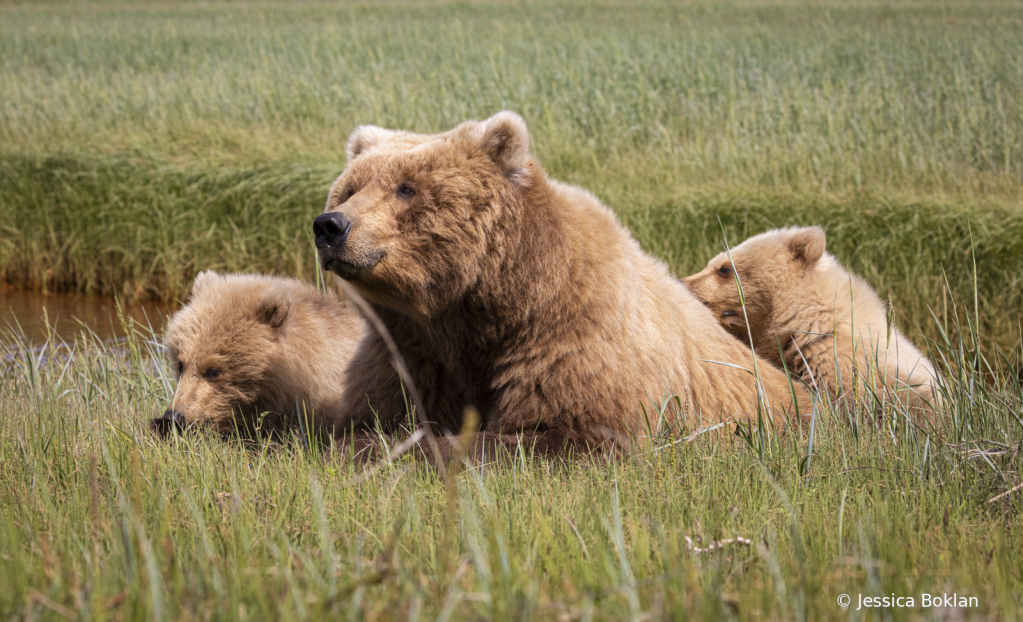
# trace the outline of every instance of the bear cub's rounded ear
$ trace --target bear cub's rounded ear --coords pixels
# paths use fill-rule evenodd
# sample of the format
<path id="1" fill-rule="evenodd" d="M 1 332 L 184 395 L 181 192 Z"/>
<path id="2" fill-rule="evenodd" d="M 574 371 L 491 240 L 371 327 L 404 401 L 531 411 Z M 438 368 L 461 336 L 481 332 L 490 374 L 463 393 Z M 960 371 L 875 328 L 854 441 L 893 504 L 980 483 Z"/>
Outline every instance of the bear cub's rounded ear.
<path id="1" fill-rule="evenodd" d="M 793 258 L 806 266 L 814 265 L 821 259 L 826 247 L 826 239 L 824 230 L 817 225 L 796 230 L 788 240 L 788 246 Z"/>
<path id="2" fill-rule="evenodd" d="M 191 290 L 191 297 L 195 297 L 199 295 L 216 281 L 219 275 L 214 270 L 208 270 L 199 273 L 194 280 Z"/>
<path id="3" fill-rule="evenodd" d="M 517 183 L 524 182 L 523 174 L 529 160 L 529 133 L 524 119 L 516 113 L 509 111 L 501 111 L 478 125 L 480 148 L 498 165 L 508 178 Z"/>
<path id="4" fill-rule="evenodd" d="M 356 128 L 350 135 L 346 145 L 346 156 L 349 163 L 368 150 L 394 136 L 398 132 L 371 125 L 363 125 Z"/>
<path id="5" fill-rule="evenodd" d="M 278 329 L 284 324 L 288 317 L 290 310 L 290 303 L 287 297 L 273 293 L 267 293 L 259 302 L 256 309 L 256 320 L 261 323 L 265 324 L 273 329 Z"/>

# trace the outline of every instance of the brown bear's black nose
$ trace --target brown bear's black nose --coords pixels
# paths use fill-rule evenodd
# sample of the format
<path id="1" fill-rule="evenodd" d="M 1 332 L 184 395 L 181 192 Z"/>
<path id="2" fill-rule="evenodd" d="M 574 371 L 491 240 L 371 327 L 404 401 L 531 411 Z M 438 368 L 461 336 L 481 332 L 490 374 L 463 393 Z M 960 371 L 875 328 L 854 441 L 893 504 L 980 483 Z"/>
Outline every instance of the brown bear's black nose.
<path id="1" fill-rule="evenodd" d="M 180 431 L 185 429 L 186 421 L 183 414 L 175 410 L 167 409 L 162 417 L 151 420 L 151 429 L 155 432 L 162 438 L 167 437 L 172 431 L 176 429 Z"/>
<path id="2" fill-rule="evenodd" d="M 330 212 L 319 215 L 314 220 L 313 227 L 316 249 L 333 248 L 338 248 L 344 245 L 351 227 L 351 223 L 341 212 Z"/>

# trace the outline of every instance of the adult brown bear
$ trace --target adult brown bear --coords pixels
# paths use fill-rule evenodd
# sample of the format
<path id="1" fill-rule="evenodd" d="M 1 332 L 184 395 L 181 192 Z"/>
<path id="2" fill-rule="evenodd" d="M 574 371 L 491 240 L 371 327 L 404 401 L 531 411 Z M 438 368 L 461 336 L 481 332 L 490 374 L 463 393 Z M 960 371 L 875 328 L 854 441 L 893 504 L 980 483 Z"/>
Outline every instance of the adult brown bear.
<path id="1" fill-rule="evenodd" d="M 529 134 L 521 116 L 503 111 L 483 122 L 468 121 L 444 133 L 429 136 L 362 125 L 351 134 L 347 146 L 347 166 L 331 189 L 324 214 L 313 221 L 321 265 L 352 284 L 382 319 L 404 358 L 435 430 L 458 432 L 467 405 L 478 409 L 482 431 L 473 446 L 478 453 L 494 442 L 511 446 L 520 441 L 542 453 L 592 449 L 632 441 L 683 422 L 690 427 L 721 421 L 756 419 L 759 401 L 768 420 L 795 416 L 794 394 L 801 409 L 809 413 L 810 397 L 777 369 L 760 360 L 755 381 L 753 353 L 725 332 L 710 312 L 659 261 L 646 254 L 609 209 L 584 190 L 549 179 L 529 151 Z M 341 417 L 350 431 L 360 432 L 378 425 L 387 433 L 408 421 L 406 396 L 383 338 L 373 333 L 360 346 L 348 368 Z M 679 396 L 680 409 L 667 398 Z"/>

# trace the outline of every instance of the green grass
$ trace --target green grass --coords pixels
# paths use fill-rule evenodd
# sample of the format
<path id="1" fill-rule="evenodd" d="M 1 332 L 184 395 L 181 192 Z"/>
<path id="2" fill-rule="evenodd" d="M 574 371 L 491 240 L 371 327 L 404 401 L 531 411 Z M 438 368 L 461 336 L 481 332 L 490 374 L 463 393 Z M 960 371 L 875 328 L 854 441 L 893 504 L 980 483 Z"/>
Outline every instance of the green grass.
<path id="1" fill-rule="evenodd" d="M 873 189 L 1005 193 L 1019 199 L 1023 169 L 1023 10 L 1011 3 L 858 3 L 749 2 L 720 6 L 709 3 L 624 2 L 595 5 L 572 1 L 549 4 L 492 3 L 414 6 L 232 5 L 6 8 L 0 34 L 0 87 L 6 98 L 0 114 L 0 138 L 10 149 L 49 152 L 86 147 L 106 152 L 135 148 L 202 164 L 210 159 L 339 161 L 347 132 L 362 122 L 431 132 L 508 107 L 523 113 L 538 137 L 539 153 L 558 173 L 592 159 L 625 168 L 639 159 L 691 184 L 720 183 L 821 190 Z"/>
<path id="2" fill-rule="evenodd" d="M 0 4 L 0 286 L 116 295 L 125 300 L 181 300 L 198 270 L 261 271 L 314 279 L 310 224 L 344 162 L 344 139 L 361 122 L 432 132 L 509 107 L 525 115 L 540 162 L 552 176 L 591 189 L 616 210 L 644 247 L 684 276 L 723 248 L 773 226 L 820 224 L 827 229 L 829 250 L 894 301 L 897 322 L 936 362 L 946 382 L 945 416 L 925 430 L 858 412 L 826 412 L 808 429 L 766 439 L 663 436 L 633 455 L 592 463 L 549 463 L 518 455 L 511 466 L 470 468 L 448 483 L 406 455 L 370 474 L 291 439 L 280 446 L 251 448 L 198 435 L 160 444 L 148 433 L 147 419 L 162 410 L 173 388 L 150 335 L 138 335 L 123 349 L 81 338 L 72 357 L 43 357 L 23 343 L 0 371 L 0 619 L 587 619 L 955 619 L 919 606 L 922 592 L 977 596 L 965 618 L 1015 620 L 1023 606 L 1023 490 L 989 502 L 1021 482 L 1023 271 L 1023 6 L 1009 2 L 581 2 L 484 2 L 415 4 Z M 835 602 L 840 593 L 916 597 L 918 608 L 843 612 Z M 685 543 L 741 537 L 752 541 L 697 554 Z"/>
<path id="3" fill-rule="evenodd" d="M 941 612 L 919 607 L 923 594 L 955 593 L 978 599 L 964 619 L 1016 620 L 1023 605 L 1020 557 L 1022 493 L 998 497 L 1020 481 L 1023 392 L 1014 372 L 1021 348 L 1001 360 L 977 360 L 949 323 L 950 338 L 931 352 L 942 371 L 947 407 L 936 425 L 916 428 L 895 411 L 882 420 L 861 411 L 823 411 L 816 419 L 811 453 L 807 430 L 747 439 L 700 436 L 686 443 L 687 428 L 661 437 L 629 455 L 591 461 L 547 462 L 516 454 L 504 465 L 471 466 L 444 482 L 429 466 L 407 454 L 368 472 L 293 439 L 276 446 L 251 446 L 195 434 L 160 443 L 149 431 L 146 418 L 162 410 L 172 391 L 172 374 L 144 331 L 116 349 L 89 338 L 78 339 L 72 357 L 42 357 L 24 344 L 0 370 L 0 579 L 0 615 L 5 619 L 324 619 L 678 619 L 944 619 Z M 836 600 L 840 594 L 914 596 L 917 607 L 843 613 Z M 689 548 L 738 537 L 751 540 L 702 553 Z"/>

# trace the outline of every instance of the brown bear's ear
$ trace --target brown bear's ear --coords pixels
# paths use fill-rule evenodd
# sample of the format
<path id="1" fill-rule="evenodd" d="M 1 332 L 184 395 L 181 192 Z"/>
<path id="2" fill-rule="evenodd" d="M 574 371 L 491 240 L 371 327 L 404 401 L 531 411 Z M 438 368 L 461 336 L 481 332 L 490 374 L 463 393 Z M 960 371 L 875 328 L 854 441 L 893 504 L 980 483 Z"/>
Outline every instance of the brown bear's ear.
<path id="1" fill-rule="evenodd" d="M 370 125 L 363 125 L 356 128 L 350 135 L 346 147 L 346 156 L 349 163 L 360 155 L 374 146 L 394 136 L 397 132 Z"/>
<path id="2" fill-rule="evenodd" d="M 278 329 L 286 322 L 290 309 L 290 303 L 286 297 L 272 294 L 267 294 L 259 303 L 256 310 L 256 318 L 258 322 L 265 324 L 273 329 Z"/>
<path id="3" fill-rule="evenodd" d="M 199 273 L 194 280 L 191 290 L 191 297 L 195 297 L 201 294 L 201 292 L 207 289 L 218 277 L 217 273 L 212 270 L 208 270 Z"/>
<path id="4" fill-rule="evenodd" d="M 523 182 L 522 173 L 529 161 L 529 134 L 525 121 L 516 113 L 509 111 L 502 111 L 492 116 L 478 126 L 480 144 L 481 148 L 502 170 L 509 179 L 518 183 Z"/>
<path id="5" fill-rule="evenodd" d="M 826 247 L 825 231 L 817 225 L 796 230 L 788 241 L 788 246 L 793 258 L 807 266 L 815 265 L 822 256 Z"/>

